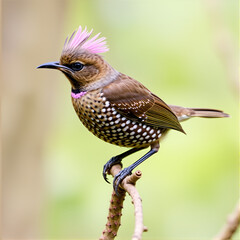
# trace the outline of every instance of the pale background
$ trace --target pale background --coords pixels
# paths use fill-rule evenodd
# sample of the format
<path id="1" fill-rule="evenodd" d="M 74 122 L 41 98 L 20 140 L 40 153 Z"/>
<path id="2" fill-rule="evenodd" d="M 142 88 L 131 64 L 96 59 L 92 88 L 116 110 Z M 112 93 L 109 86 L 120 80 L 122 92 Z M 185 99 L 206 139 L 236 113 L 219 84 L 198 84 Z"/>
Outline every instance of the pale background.
<path id="1" fill-rule="evenodd" d="M 238 1 L 210 0 L 118 0 L 83 1 L 43 0 L 4 0 L 2 6 L 2 138 L 3 142 L 2 224 L 3 239 L 97 239 L 104 228 L 112 186 L 105 183 L 102 177 L 102 166 L 111 157 L 126 150 L 103 142 L 95 137 L 84 128 L 78 119 L 71 104 L 70 86 L 65 77 L 56 71 L 48 70 L 36 70 L 37 66 L 46 62 L 58 60 L 66 37 L 72 33 L 79 25 L 94 29 L 94 34 L 101 32 L 107 39 L 111 51 L 104 54 L 106 60 L 119 71 L 129 75 L 140 81 L 167 103 L 191 107 L 205 107 L 221 109 L 230 114 L 232 118 L 224 119 L 194 119 L 182 124 L 187 136 L 173 130 L 161 145 L 160 152 L 138 167 L 144 174 L 137 187 L 143 199 L 144 221 L 150 231 L 144 234 L 144 239 L 187 240 L 212 239 L 223 225 L 227 216 L 233 209 L 239 196 L 238 89 Z M 129 239 L 133 231 L 134 215 L 130 200 L 127 196 L 123 212 L 123 217 L 118 239 Z M 124 160 L 124 166 L 128 166 L 144 153 L 140 152 Z"/>

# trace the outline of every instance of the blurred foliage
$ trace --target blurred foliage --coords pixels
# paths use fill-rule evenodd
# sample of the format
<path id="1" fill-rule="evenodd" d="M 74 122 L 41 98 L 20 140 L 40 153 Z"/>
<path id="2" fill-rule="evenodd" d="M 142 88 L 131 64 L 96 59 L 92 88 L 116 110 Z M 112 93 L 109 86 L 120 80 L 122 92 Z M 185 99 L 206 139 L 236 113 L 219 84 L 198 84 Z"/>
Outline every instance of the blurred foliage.
<path id="1" fill-rule="evenodd" d="M 211 239 L 219 231 L 227 216 L 233 208 L 239 196 L 238 135 L 238 98 L 224 62 L 216 47 L 214 25 L 210 25 L 212 15 L 207 11 L 209 2 L 200 0 L 164 1 L 123 0 L 119 1 L 102 0 L 96 1 L 72 1 L 67 1 L 64 31 L 61 39 L 56 39 L 56 56 L 46 56 L 54 61 L 60 56 L 61 48 L 66 36 L 80 25 L 95 29 L 94 33 L 102 32 L 102 36 L 107 37 L 110 52 L 105 53 L 105 59 L 116 69 L 140 81 L 167 103 L 189 107 L 205 107 L 221 109 L 230 114 L 232 118 L 224 119 L 193 119 L 183 123 L 187 136 L 173 130 L 162 143 L 159 153 L 149 159 L 138 168 L 143 172 L 143 177 L 138 183 L 138 188 L 143 200 L 144 224 L 149 227 L 149 232 L 144 234 L 144 239 L 185 239 Z M 79 121 L 71 105 L 70 86 L 63 75 L 55 73 L 55 82 L 57 86 L 55 116 L 46 142 L 44 151 L 47 197 L 43 214 L 43 230 L 46 237 L 69 239 L 73 238 L 84 239 L 95 239 L 99 237 L 106 221 L 107 212 L 112 186 L 105 183 L 101 175 L 103 164 L 112 157 L 126 150 L 103 142 L 87 131 Z M 218 1 L 222 24 L 233 40 L 233 46 L 237 45 L 237 1 Z M 126 198 L 118 239 L 128 239 L 132 235 L 134 214 L 130 199 Z M 127 166 L 141 156 L 142 152 L 125 159 L 123 163 Z"/>

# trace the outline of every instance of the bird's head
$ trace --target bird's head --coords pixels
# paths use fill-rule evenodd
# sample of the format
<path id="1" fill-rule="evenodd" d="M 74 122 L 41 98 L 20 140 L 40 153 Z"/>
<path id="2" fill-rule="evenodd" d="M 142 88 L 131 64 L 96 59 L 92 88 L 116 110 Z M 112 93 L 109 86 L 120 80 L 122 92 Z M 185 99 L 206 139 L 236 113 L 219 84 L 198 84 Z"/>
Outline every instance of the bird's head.
<path id="1" fill-rule="evenodd" d="M 62 53 L 59 62 L 52 62 L 43 64 L 37 67 L 40 68 L 47 68 L 60 70 L 67 77 L 71 84 L 74 89 L 89 90 L 95 89 L 104 85 L 106 81 L 110 78 L 114 78 L 117 73 L 98 53 L 102 53 L 109 50 L 106 45 L 105 37 L 98 38 L 100 34 L 99 33 L 90 39 L 89 38 L 92 32 L 92 29 L 89 33 L 86 28 L 83 31 L 80 25 L 79 29 L 72 34 L 71 37 L 66 39 Z"/>

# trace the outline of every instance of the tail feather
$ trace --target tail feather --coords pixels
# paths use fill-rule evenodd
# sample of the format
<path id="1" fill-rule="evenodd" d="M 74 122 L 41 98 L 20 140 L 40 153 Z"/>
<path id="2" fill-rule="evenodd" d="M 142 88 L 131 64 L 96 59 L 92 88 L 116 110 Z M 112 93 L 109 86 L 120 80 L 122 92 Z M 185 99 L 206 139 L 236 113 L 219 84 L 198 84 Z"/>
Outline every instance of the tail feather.
<path id="1" fill-rule="evenodd" d="M 229 115 L 220 110 L 213 109 L 201 108 L 190 108 L 191 114 L 191 116 L 196 117 L 214 118 L 218 118 L 229 117 Z"/>
<path id="2" fill-rule="evenodd" d="M 196 117 L 213 118 L 220 118 L 229 117 L 229 115 L 220 110 L 204 108 L 186 108 L 178 106 L 173 105 L 169 105 L 169 106 L 177 117 L 180 122 L 184 121 L 192 117 Z"/>

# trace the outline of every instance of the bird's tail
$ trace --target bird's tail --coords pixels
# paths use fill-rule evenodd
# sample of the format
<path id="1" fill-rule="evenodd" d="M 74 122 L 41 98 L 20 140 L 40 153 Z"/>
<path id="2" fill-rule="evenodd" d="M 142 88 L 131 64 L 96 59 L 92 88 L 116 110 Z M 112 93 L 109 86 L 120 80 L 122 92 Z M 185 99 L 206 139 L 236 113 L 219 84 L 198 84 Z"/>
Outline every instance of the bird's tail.
<path id="1" fill-rule="evenodd" d="M 190 115 L 193 117 L 197 117 L 214 118 L 218 118 L 229 117 L 229 115 L 220 110 L 204 108 L 189 108 L 189 109 L 191 113 Z"/>
<path id="2" fill-rule="evenodd" d="M 177 117 L 180 122 L 184 121 L 192 117 L 196 117 L 213 118 L 220 118 L 229 117 L 229 115 L 220 110 L 204 108 L 186 108 L 178 106 L 173 105 L 169 105 L 172 110 Z"/>

